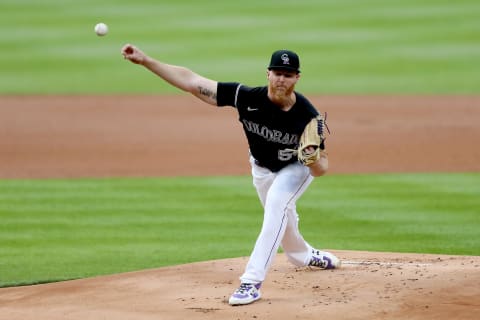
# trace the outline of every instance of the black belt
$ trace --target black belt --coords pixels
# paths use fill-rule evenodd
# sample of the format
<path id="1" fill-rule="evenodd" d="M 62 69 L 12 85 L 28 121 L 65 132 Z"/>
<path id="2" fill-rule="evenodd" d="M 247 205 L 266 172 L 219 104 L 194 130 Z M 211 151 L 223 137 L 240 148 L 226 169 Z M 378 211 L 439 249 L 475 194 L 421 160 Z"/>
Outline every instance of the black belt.
<path id="1" fill-rule="evenodd" d="M 267 169 L 274 173 L 280 171 L 283 167 L 276 170 L 270 168 L 264 165 L 262 165 L 262 163 L 256 159 L 254 159 L 254 161 L 255 165 L 259 166 L 259 167 Z"/>

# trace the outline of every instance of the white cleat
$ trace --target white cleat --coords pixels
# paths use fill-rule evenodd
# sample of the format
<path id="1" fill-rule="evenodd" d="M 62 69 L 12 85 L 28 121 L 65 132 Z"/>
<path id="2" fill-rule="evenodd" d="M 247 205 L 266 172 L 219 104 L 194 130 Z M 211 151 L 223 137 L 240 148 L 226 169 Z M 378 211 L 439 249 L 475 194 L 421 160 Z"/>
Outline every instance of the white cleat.
<path id="1" fill-rule="evenodd" d="M 308 265 L 309 266 L 319 267 L 321 269 L 335 269 L 340 267 L 341 265 L 341 261 L 334 255 L 328 252 L 322 251 L 316 249 L 312 249 L 312 257 Z"/>

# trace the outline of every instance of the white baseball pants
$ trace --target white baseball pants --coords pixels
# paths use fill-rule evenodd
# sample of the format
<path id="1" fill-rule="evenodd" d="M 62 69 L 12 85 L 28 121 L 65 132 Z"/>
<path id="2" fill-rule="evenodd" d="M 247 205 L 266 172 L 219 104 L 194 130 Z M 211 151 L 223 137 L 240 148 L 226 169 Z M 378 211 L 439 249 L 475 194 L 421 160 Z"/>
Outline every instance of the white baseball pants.
<path id="1" fill-rule="evenodd" d="M 252 168 L 253 183 L 256 189 L 264 210 L 264 218 L 262 228 L 250 257 L 244 273 L 240 278 L 241 282 L 252 283 L 263 282 L 278 250 L 281 245 L 289 261 L 297 266 L 306 266 L 311 258 L 312 247 L 305 241 L 300 233 L 298 226 L 299 219 L 296 210 L 296 202 L 309 186 L 313 179 L 308 168 L 299 163 L 291 164 L 275 173 L 256 164 L 254 157 L 249 157 Z"/>

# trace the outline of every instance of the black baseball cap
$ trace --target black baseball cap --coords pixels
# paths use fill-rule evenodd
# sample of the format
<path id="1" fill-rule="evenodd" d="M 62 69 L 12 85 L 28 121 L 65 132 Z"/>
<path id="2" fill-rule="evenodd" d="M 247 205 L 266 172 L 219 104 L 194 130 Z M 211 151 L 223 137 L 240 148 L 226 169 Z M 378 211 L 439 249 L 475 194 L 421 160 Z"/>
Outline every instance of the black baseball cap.
<path id="1" fill-rule="evenodd" d="M 295 52 L 288 50 L 277 50 L 272 54 L 271 59 L 268 70 L 277 69 L 282 69 L 290 71 L 294 71 L 300 73 L 299 67 L 300 67 L 299 57 Z"/>

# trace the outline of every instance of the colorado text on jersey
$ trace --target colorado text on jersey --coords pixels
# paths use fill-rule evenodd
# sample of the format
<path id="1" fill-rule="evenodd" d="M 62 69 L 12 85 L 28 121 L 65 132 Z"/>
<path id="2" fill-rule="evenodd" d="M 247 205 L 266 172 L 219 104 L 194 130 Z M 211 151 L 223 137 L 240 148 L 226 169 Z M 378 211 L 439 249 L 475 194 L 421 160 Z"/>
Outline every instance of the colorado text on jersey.
<path id="1" fill-rule="evenodd" d="M 269 141 L 286 145 L 297 145 L 299 140 L 299 136 L 295 134 L 285 133 L 278 130 L 272 130 L 267 127 L 254 122 L 243 119 L 242 121 L 246 130 L 260 136 Z"/>

